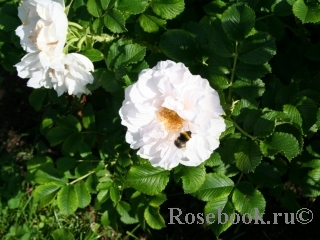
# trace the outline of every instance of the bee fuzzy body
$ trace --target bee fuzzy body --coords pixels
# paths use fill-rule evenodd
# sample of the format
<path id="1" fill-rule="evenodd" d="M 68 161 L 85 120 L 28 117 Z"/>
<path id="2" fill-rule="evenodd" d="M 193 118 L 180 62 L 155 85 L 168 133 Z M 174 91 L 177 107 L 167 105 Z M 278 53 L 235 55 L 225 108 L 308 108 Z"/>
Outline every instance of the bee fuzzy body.
<path id="1" fill-rule="evenodd" d="M 186 147 L 186 143 L 190 140 L 191 136 L 191 132 L 189 131 L 184 131 L 186 132 L 181 132 L 179 137 L 174 141 L 175 146 L 178 148 L 182 148 Z"/>

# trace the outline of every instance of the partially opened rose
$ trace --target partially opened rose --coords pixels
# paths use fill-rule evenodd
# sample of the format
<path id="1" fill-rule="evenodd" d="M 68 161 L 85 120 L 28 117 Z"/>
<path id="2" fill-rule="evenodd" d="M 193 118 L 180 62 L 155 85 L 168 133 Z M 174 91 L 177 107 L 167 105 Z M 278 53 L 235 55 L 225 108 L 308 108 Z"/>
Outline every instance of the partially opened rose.
<path id="1" fill-rule="evenodd" d="M 125 99 L 119 113 L 122 119 L 121 123 L 128 128 L 126 136 L 126 140 L 133 149 L 138 149 L 138 155 L 149 160 L 153 166 L 159 166 L 166 169 L 170 169 L 177 166 L 180 163 L 187 166 L 197 166 L 209 158 L 211 154 L 219 145 L 219 137 L 226 127 L 223 119 L 221 116 L 224 112 L 221 106 L 218 94 L 215 90 L 211 88 L 207 80 L 202 78 L 198 75 L 192 75 L 188 69 L 184 64 L 167 60 L 159 63 L 154 68 L 145 70 L 140 73 L 138 81 L 125 90 Z"/>
<path id="2" fill-rule="evenodd" d="M 20 43 L 24 50 L 28 52 L 45 51 L 55 55 L 62 53 L 64 45 L 65 45 L 68 28 L 68 20 L 64 11 L 64 0 L 24 0 L 21 6 L 18 7 L 18 15 L 23 24 L 16 29 L 16 33 L 20 38 Z"/>
<path id="3" fill-rule="evenodd" d="M 21 61 L 16 66 L 18 72 L 18 76 L 22 78 L 30 78 L 27 84 L 27 86 L 35 88 L 45 87 L 46 88 L 54 88 L 57 92 L 59 96 L 66 92 L 70 95 L 74 94 L 80 97 L 82 93 L 87 94 L 91 92 L 87 89 L 86 85 L 93 82 L 93 77 L 91 73 L 94 69 L 92 62 L 86 57 L 80 54 L 74 53 L 66 54 L 61 54 L 57 56 L 52 56 L 46 52 L 39 51 L 39 52 L 30 53 L 23 57 Z"/>

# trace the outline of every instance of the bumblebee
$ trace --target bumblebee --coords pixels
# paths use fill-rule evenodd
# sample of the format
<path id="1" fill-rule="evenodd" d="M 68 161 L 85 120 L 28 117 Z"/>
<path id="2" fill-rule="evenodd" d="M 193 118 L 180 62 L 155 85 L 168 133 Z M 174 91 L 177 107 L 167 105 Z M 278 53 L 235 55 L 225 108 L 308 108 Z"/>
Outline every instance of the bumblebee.
<path id="1" fill-rule="evenodd" d="M 184 131 L 186 132 L 181 132 L 179 137 L 174 141 L 175 146 L 178 148 L 182 148 L 186 147 L 186 143 L 190 140 L 191 136 L 191 132 L 189 131 Z"/>

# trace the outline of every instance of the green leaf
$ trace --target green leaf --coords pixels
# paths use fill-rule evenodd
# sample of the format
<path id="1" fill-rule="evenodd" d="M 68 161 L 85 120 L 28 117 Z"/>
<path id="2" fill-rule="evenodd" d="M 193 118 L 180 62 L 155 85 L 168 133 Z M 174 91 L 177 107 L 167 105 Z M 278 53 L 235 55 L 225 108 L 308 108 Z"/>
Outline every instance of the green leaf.
<path id="1" fill-rule="evenodd" d="M 238 59 L 248 64 L 259 65 L 263 64 L 270 60 L 276 53 L 276 49 L 275 42 L 274 38 L 272 37 L 268 34 L 264 32 L 257 32 L 256 34 L 252 35 L 245 39 L 243 43 L 240 45 L 238 49 L 239 53 Z"/>
<path id="2" fill-rule="evenodd" d="M 267 63 L 266 63 L 262 65 L 254 65 L 248 64 L 241 62 L 239 62 L 236 68 L 236 70 L 235 74 L 240 78 L 251 80 L 255 80 L 264 76 L 268 73 L 271 73 L 271 68 L 269 64 Z"/>
<path id="3" fill-rule="evenodd" d="M 9 15 L 2 9 L 1 13 L 0 24 L 0 29 L 6 32 L 10 32 L 15 30 L 21 23 L 19 19 L 15 17 L 13 17 Z"/>
<path id="4" fill-rule="evenodd" d="M 89 205 L 91 200 L 91 196 L 86 185 L 84 181 L 78 181 L 78 182 L 74 184 L 74 186 L 77 196 L 78 202 L 78 206 L 82 208 L 83 208 Z"/>
<path id="5" fill-rule="evenodd" d="M 252 183 L 248 182 L 245 181 L 238 184 L 233 193 L 232 200 L 233 203 L 235 208 L 239 213 L 244 214 L 249 214 L 254 219 L 256 219 L 256 212 L 258 211 L 257 215 L 261 218 L 265 210 L 266 204 L 266 202 L 262 194 L 257 190 L 253 187 Z"/>
<path id="6" fill-rule="evenodd" d="M 304 134 L 307 134 L 310 129 L 317 121 L 317 114 L 318 108 L 315 102 L 312 100 L 306 97 L 302 97 L 296 105 L 296 107 L 298 110 L 302 118 L 302 126 Z"/>
<path id="7" fill-rule="evenodd" d="M 111 31 L 115 33 L 121 33 L 127 31 L 127 30 L 125 27 L 125 20 L 124 16 L 120 11 L 116 9 L 113 9 L 109 11 L 108 12 L 104 17 L 104 22 L 106 27 Z"/>
<path id="8" fill-rule="evenodd" d="M 204 182 L 205 180 L 206 173 L 204 165 L 202 164 L 196 167 L 188 167 L 180 164 L 179 166 L 174 169 L 174 174 L 176 179 L 182 179 L 183 187 L 185 193 L 191 193 L 197 191 Z"/>
<path id="9" fill-rule="evenodd" d="M 176 17 L 178 15 L 183 12 L 184 8 L 184 0 L 153 0 L 151 4 L 151 7 L 156 14 L 161 17 L 165 19 L 172 19 Z"/>
<path id="10" fill-rule="evenodd" d="M 108 70 L 104 68 L 99 68 L 93 73 L 94 79 L 95 79 L 93 84 L 91 86 L 89 83 L 88 88 L 90 90 L 94 90 L 101 86 L 103 87 L 105 91 L 110 92 L 115 92 L 119 90 L 120 88 L 120 86 L 117 80 L 116 80 L 114 72 Z"/>
<path id="11" fill-rule="evenodd" d="M 232 86 L 232 87 L 239 96 L 246 99 L 252 99 L 257 98 L 262 96 L 265 90 L 265 85 L 263 81 L 259 79 L 255 80 L 251 80 L 239 79 L 237 81 L 236 80 Z"/>
<path id="12" fill-rule="evenodd" d="M 138 218 L 137 220 L 136 216 L 132 216 L 131 211 L 130 213 L 131 208 L 130 204 L 126 203 L 128 202 L 120 201 L 117 205 L 116 207 L 117 211 L 120 215 L 121 216 L 120 220 L 126 224 L 131 224 L 136 223 L 138 222 Z"/>
<path id="13" fill-rule="evenodd" d="M 195 194 L 196 197 L 204 201 L 211 201 L 215 199 L 220 198 L 227 197 L 230 193 L 232 190 L 234 185 L 233 181 L 229 178 L 223 175 L 215 173 L 210 173 L 206 175 L 206 178 L 203 184 L 198 190 Z"/>
<path id="14" fill-rule="evenodd" d="M 212 23 L 208 30 L 209 32 L 209 45 L 213 52 L 221 57 L 226 58 L 230 58 L 234 56 L 233 54 L 235 47 L 233 42 L 229 40 L 221 25 L 221 23 L 220 19 L 215 19 Z"/>
<path id="15" fill-rule="evenodd" d="M 37 186 L 33 192 L 32 192 L 35 202 L 40 202 L 40 207 L 42 207 L 46 206 L 52 202 L 56 196 L 61 186 L 60 186 L 53 182 L 50 182 L 43 185 Z"/>
<path id="16" fill-rule="evenodd" d="M 286 156 L 289 161 L 300 153 L 300 149 L 299 144 L 297 140 L 293 135 L 286 133 L 279 132 L 275 132 L 271 137 L 264 142 L 260 142 L 260 150 L 261 148 L 263 154 L 267 156 L 269 156 L 269 151 L 271 150 L 271 155 L 273 155 L 279 152 L 280 152 L 285 156 Z"/>
<path id="17" fill-rule="evenodd" d="M 225 197 L 223 198 L 215 199 L 215 200 L 207 202 L 204 209 L 204 215 L 207 216 L 210 214 L 214 214 L 215 218 L 214 219 L 214 223 L 210 224 L 207 221 L 207 223 L 214 233 L 217 238 L 222 232 L 223 232 L 227 230 L 233 223 L 232 224 L 230 217 L 231 219 L 232 214 L 234 214 L 234 208 L 232 204 L 228 199 L 229 198 Z M 213 221 L 213 218 L 212 220 L 209 221 Z"/>
<path id="18" fill-rule="evenodd" d="M 67 156 L 74 156 L 75 153 L 78 152 L 79 146 L 83 141 L 83 134 L 81 133 L 75 133 L 67 137 L 63 143 L 62 148 L 62 153 Z"/>
<path id="19" fill-rule="evenodd" d="M 254 141 L 241 139 L 242 140 L 238 141 L 236 149 L 234 154 L 235 158 L 235 163 L 238 168 L 245 173 L 252 172 L 255 170 L 255 169 L 260 163 L 262 159 L 262 155 L 259 148 L 258 144 Z"/>
<path id="20" fill-rule="evenodd" d="M 96 49 L 88 49 L 86 50 L 81 52 L 81 54 L 82 54 L 89 58 L 90 61 L 95 62 L 100 61 L 104 59 L 104 54 L 100 51 Z"/>
<path id="21" fill-rule="evenodd" d="M 280 173 L 277 169 L 268 163 L 263 162 L 255 169 L 254 173 L 251 173 L 247 174 L 247 175 L 251 181 L 260 186 L 265 186 L 270 188 L 274 188 L 277 186 L 281 185 Z"/>
<path id="22" fill-rule="evenodd" d="M 39 88 L 41 89 L 36 89 L 32 91 L 32 92 L 29 96 L 29 102 L 32 107 L 37 111 L 38 111 L 42 108 L 43 104 L 44 101 L 47 95 L 47 90 L 43 88 Z"/>
<path id="23" fill-rule="evenodd" d="M 163 218 L 160 214 L 159 212 L 159 208 L 155 208 L 151 206 L 149 206 L 145 209 L 144 213 L 144 217 L 147 223 L 151 228 L 156 229 L 160 229 L 165 227 L 165 222 Z"/>
<path id="24" fill-rule="evenodd" d="M 88 12 L 93 16 L 96 17 L 100 17 L 102 14 L 102 9 L 100 5 L 100 1 L 92 0 L 88 0 L 87 7 Z"/>
<path id="25" fill-rule="evenodd" d="M 303 195 L 310 197 L 316 197 L 320 196 L 320 167 L 318 167 L 308 172 L 307 176 L 302 186 L 302 191 Z M 318 159 L 317 161 L 319 161 Z"/>
<path id="26" fill-rule="evenodd" d="M 311 3 L 308 7 L 305 3 L 304 0 L 298 0 L 294 2 L 293 7 L 293 11 L 294 15 L 302 21 L 302 23 L 316 23 L 320 21 L 320 8 L 319 3 Z"/>
<path id="27" fill-rule="evenodd" d="M 222 26 L 225 32 L 235 40 L 242 40 L 247 36 L 254 26 L 255 22 L 255 14 L 253 10 L 249 7 L 247 5 L 241 4 L 236 4 L 238 5 L 233 5 L 228 8 L 222 15 L 221 19 L 222 23 Z"/>
<path id="28" fill-rule="evenodd" d="M 302 131 L 302 119 L 300 114 L 298 110 L 295 106 L 289 105 L 284 105 L 283 107 L 283 111 L 291 120 L 293 124 L 298 130 Z"/>
<path id="29" fill-rule="evenodd" d="M 183 30 L 177 29 L 173 29 L 175 30 L 169 30 L 167 31 L 161 36 L 159 44 L 160 49 L 162 50 L 164 54 L 173 59 L 176 61 L 183 62 L 191 62 L 195 61 L 195 57 L 197 54 L 197 46 L 194 38 L 190 33 Z"/>
<path id="30" fill-rule="evenodd" d="M 158 167 L 156 168 L 149 165 L 142 165 L 138 166 L 132 166 L 129 171 L 127 175 L 126 182 L 128 185 L 141 192 L 150 195 L 155 195 L 159 193 L 164 189 L 167 184 L 169 180 L 169 171 L 163 169 Z"/>
<path id="31" fill-rule="evenodd" d="M 116 2 L 116 6 L 115 6 L 118 10 L 132 14 L 138 14 L 143 12 L 146 8 L 148 4 L 148 0 L 121 0 Z"/>
<path id="32" fill-rule="evenodd" d="M 150 200 L 149 205 L 156 208 L 159 207 L 160 207 L 161 204 L 167 200 L 167 198 L 165 194 L 161 193 L 158 194 L 151 197 L 150 196 Z"/>
<path id="33" fill-rule="evenodd" d="M 110 199 L 115 203 L 119 202 L 121 198 L 121 197 L 120 193 L 119 188 L 112 186 L 111 185 L 110 192 Z"/>
<path id="34" fill-rule="evenodd" d="M 62 214 L 69 215 L 75 212 L 75 211 L 78 207 L 78 202 L 77 193 L 75 190 L 73 185 L 68 185 L 63 187 L 61 187 L 63 188 L 59 191 L 57 199 L 57 204 Z"/>
<path id="35" fill-rule="evenodd" d="M 220 165 L 221 163 L 222 165 L 221 157 L 219 153 L 217 152 L 213 152 L 210 157 L 209 159 L 204 162 L 204 165 L 207 166 L 211 167 Z"/>
<path id="36" fill-rule="evenodd" d="M 61 228 L 54 230 L 51 234 L 52 238 L 55 240 L 62 240 L 60 239 L 69 240 L 74 240 L 74 237 L 72 233 L 67 229 L 63 228 Z"/>
<path id="37" fill-rule="evenodd" d="M 126 44 L 122 50 L 122 52 L 120 55 L 117 59 L 115 65 L 115 67 L 125 64 L 134 63 L 136 63 L 142 60 L 145 56 L 146 52 L 146 48 L 138 44 Z"/>
<path id="38" fill-rule="evenodd" d="M 166 24 L 166 20 L 164 20 L 152 15 L 143 13 L 145 14 L 141 14 L 138 19 L 140 25 L 144 31 L 150 33 L 154 33 L 159 31 L 159 29 L 165 29 Z"/>
<path id="39" fill-rule="evenodd" d="M 84 128 L 92 130 L 95 128 L 95 116 L 93 108 L 91 104 L 89 103 L 87 103 L 83 110 L 82 115 L 82 121 Z"/>
<path id="40" fill-rule="evenodd" d="M 67 182 L 67 178 L 64 177 L 63 173 L 62 173 L 55 168 L 54 168 L 52 163 L 46 163 L 48 164 L 41 165 L 35 174 L 35 181 L 40 184 L 46 184 L 51 182 L 56 184 L 57 185 L 62 186 L 66 184 Z"/>
<path id="41" fill-rule="evenodd" d="M 62 119 L 57 121 L 57 125 L 63 127 L 79 132 L 80 132 L 82 128 L 81 124 L 78 119 L 74 116 L 70 114 L 69 114 Z"/>

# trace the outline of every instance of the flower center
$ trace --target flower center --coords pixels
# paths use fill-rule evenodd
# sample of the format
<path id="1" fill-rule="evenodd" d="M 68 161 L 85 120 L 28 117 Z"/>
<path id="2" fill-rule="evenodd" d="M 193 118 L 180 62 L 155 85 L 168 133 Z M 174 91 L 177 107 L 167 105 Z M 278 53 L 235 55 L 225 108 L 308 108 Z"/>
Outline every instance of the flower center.
<path id="1" fill-rule="evenodd" d="M 184 120 L 174 111 L 166 108 L 162 108 L 158 113 L 158 118 L 164 125 L 167 130 L 170 131 L 180 130 L 182 127 Z"/>

